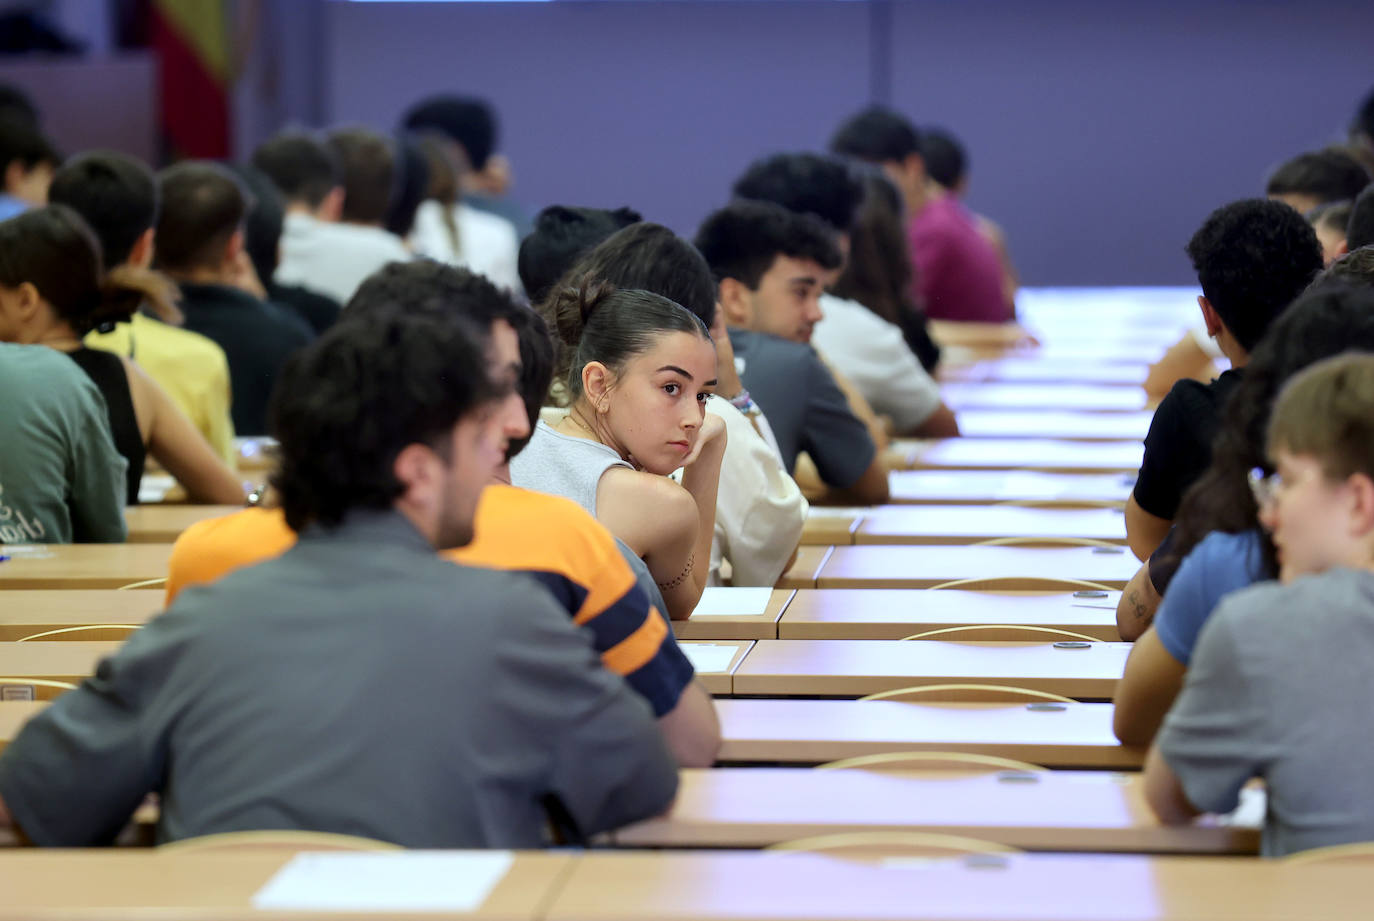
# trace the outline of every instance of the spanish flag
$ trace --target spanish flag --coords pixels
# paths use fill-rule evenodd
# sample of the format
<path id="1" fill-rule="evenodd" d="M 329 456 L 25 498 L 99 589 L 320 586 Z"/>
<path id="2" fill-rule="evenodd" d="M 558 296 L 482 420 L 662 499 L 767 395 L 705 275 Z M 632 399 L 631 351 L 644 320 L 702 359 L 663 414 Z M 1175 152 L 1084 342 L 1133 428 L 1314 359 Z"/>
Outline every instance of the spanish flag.
<path id="1" fill-rule="evenodd" d="M 173 157 L 226 159 L 231 154 L 230 131 L 231 56 L 228 0 L 151 0 L 151 38 L 159 58 L 163 130 Z"/>

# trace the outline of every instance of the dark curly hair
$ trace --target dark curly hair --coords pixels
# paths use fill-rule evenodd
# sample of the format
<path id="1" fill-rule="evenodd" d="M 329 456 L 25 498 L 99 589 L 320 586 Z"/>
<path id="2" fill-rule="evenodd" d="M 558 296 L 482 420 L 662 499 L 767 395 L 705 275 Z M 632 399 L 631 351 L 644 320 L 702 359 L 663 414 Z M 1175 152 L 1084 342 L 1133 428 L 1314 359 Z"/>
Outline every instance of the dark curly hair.
<path id="1" fill-rule="evenodd" d="M 943 130 L 927 128 L 921 135 L 921 152 L 928 176 L 945 189 L 953 189 L 966 175 L 968 168 L 968 158 L 966 150 L 954 135 Z"/>
<path id="2" fill-rule="evenodd" d="M 1313 287 L 1324 286 L 1333 282 L 1346 284 L 1355 287 L 1363 287 L 1374 288 L 1374 245 L 1370 245 L 1349 252 L 1332 262 L 1317 278 L 1313 283 Z"/>
<path id="3" fill-rule="evenodd" d="M 850 117 L 837 129 L 830 142 L 830 151 L 870 163 L 903 162 L 910 154 L 922 154 L 922 137 L 910 121 L 895 111 L 881 106 L 871 106 Z"/>
<path id="4" fill-rule="evenodd" d="M 642 221 L 617 231 L 580 257 L 569 272 L 572 278 L 591 276 L 620 288 L 645 290 L 665 297 L 692 312 L 709 328 L 714 319 L 716 307 L 716 287 L 709 267 L 697 248 L 663 225 Z"/>
<path id="5" fill-rule="evenodd" d="M 842 257 L 831 228 L 818 218 L 794 212 L 774 203 L 763 201 L 737 201 L 709 215 L 698 230 L 695 245 L 707 262 L 717 283 L 726 278 L 734 278 L 751 290 L 756 290 L 762 278 L 779 256 L 811 261 L 827 269 L 840 268 Z"/>
<path id="6" fill-rule="evenodd" d="M 1374 290 L 1333 283 L 1313 288 L 1282 314 L 1252 353 L 1241 380 L 1224 406 L 1223 422 L 1213 444 L 1211 465 L 1183 496 L 1168 553 L 1159 562 L 1165 565 L 1182 560 L 1210 531 L 1237 533 L 1260 529 L 1255 503 L 1246 478 L 1253 468 L 1271 469 L 1265 452 L 1268 423 L 1273 404 L 1284 384 L 1301 370 L 1321 360 L 1351 350 L 1374 351 Z M 1271 577 L 1277 573 L 1275 550 L 1267 536 L 1262 540 L 1264 569 Z"/>
<path id="7" fill-rule="evenodd" d="M 773 202 L 795 213 L 815 215 L 837 230 L 846 233 L 851 229 L 863 198 L 862 184 L 846 164 L 836 158 L 812 153 L 785 153 L 771 156 L 753 163 L 735 183 L 732 190 L 735 197 L 741 199 Z"/>
<path id="8" fill-rule="evenodd" d="M 643 220 L 640 214 L 626 207 L 611 210 L 595 208 L 555 205 L 544 208 L 536 217 L 533 230 L 520 244 L 517 268 L 523 286 L 532 303 L 538 303 L 546 298 L 579 257 L 619 230 Z"/>
<path id="9" fill-rule="evenodd" d="M 1353 199 L 1372 179 L 1364 165 L 1342 147 L 1329 147 L 1321 150 L 1303 153 L 1284 163 L 1271 174 L 1266 187 L 1266 194 L 1272 196 L 1287 194 L 1312 196 L 1321 204 Z"/>
<path id="10" fill-rule="evenodd" d="M 280 464 L 271 481 L 279 492 L 287 523 L 296 532 L 313 523 L 328 528 L 337 527 L 352 508 L 388 509 L 406 490 L 392 470 L 397 456 L 408 444 L 426 444 L 445 454 L 444 438 L 465 415 L 500 395 L 487 375 L 482 331 L 461 319 L 399 310 L 379 310 L 339 322 L 314 343 L 290 358 L 278 379 L 270 409 L 270 429 L 280 443 Z"/>
<path id="11" fill-rule="evenodd" d="M 1370 185 L 1355 199 L 1346 227 L 1347 246 L 1351 251 L 1374 244 L 1374 185 Z"/>
<path id="12" fill-rule="evenodd" d="M 1323 266 L 1322 249 L 1314 230 L 1298 212 L 1283 203 L 1259 199 L 1249 199 L 1228 204 L 1212 212 L 1185 248 L 1197 273 L 1202 291 L 1237 341 L 1247 352 L 1254 348 L 1273 320 L 1304 290 Z"/>

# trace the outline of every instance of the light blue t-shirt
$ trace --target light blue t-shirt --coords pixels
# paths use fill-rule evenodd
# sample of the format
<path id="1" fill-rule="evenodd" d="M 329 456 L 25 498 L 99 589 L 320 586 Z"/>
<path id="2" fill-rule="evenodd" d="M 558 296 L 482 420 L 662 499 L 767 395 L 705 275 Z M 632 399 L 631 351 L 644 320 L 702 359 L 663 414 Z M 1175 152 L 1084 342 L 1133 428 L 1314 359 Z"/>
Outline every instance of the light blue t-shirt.
<path id="1" fill-rule="evenodd" d="M 1264 579 L 1259 533 L 1252 531 L 1235 534 L 1216 531 L 1209 534 L 1185 557 L 1166 591 L 1154 621 L 1156 634 L 1169 654 L 1185 666 L 1189 664 L 1199 632 L 1224 595 Z"/>

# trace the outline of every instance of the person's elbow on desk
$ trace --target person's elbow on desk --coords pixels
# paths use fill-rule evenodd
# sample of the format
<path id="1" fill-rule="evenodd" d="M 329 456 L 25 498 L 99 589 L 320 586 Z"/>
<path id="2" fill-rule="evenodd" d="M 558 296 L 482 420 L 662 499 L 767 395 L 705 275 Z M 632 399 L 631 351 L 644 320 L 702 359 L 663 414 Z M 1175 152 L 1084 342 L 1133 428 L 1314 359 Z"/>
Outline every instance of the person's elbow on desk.
<path id="1" fill-rule="evenodd" d="M 1146 760 L 1144 772 L 1144 789 L 1146 800 L 1162 825 L 1187 825 L 1202 813 L 1188 799 L 1179 780 L 1156 745 L 1152 745 Z"/>

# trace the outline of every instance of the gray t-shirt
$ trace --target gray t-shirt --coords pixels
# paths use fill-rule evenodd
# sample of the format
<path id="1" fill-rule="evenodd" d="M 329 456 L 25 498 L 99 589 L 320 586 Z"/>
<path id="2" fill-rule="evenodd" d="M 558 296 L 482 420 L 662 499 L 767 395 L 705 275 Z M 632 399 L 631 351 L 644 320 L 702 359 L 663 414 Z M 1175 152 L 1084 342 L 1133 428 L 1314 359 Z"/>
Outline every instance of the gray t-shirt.
<path id="1" fill-rule="evenodd" d="M 510 462 L 511 484 L 518 487 L 563 497 L 575 502 L 595 518 L 600 477 L 613 466 L 633 467 L 608 446 L 592 440 L 563 435 L 544 422 L 539 420 L 528 443 Z M 637 582 L 657 609 L 666 614 L 668 608 L 644 561 L 616 536 L 616 545 L 634 573 Z"/>
<path id="2" fill-rule="evenodd" d="M 1338 569 L 1283 585 L 1268 582 L 1227 595 L 1202 629 L 1183 688 L 1156 741 L 1194 807 L 1221 814 L 1237 807 L 1240 788 L 1253 777 L 1265 778 L 1268 792 L 1268 813 L 1263 839 L 1263 854 L 1277 856 L 1319 847 L 1374 839 L 1374 728 L 1369 707 L 1374 695 L 1374 571 Z"/>
<path id="3" fill-rule="evenodd" d="M 822 481 L 835 488 L 850 488 L 865 474 L 876 454 L 876 448 L 863 422 L 854 415 L 833 376 L 813 348 L 770 335 L 734 328 L 729 331 L 742 383 L 768 419 L 787 470 L 794 471 L 799 452 L 808 452 Z"/>
<path id="4" fill-rule="evenodd" d="M 555 797 L 586 836 L 662 812 L 676 794 L 677 770 L 647 703 L 617 675 L 605 670 L 587 638 L 548 595 L 525 576 L 458 566 L 439 557 L 408 521 L 396 512 L 353 512 L 340 529 L 308 529 L 282 557 L 231 574 L 209 586 L 189 589 L 99 667 L 96 674 L 30 721 L 0 757 L 0 794 L 20 828 L 39 845 L 84 846 L 110 841 L 149 791 L 161 793 L 160 840 L 250 829 L 302 829 L 362 835 L 419 848 L 536 847 L 545 844 L 546 801 Z"/>
<path id="5" fill-rule="evenodd" d="M 126 461 L 114 447 L 103 397 L 87 375 L 67 355 L 45 346 L 0 343 L 0 543 L 122 542 L 127 535 L 124 514 Z"/>

